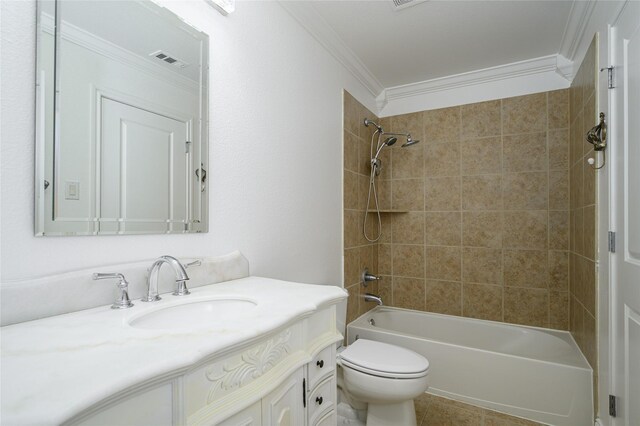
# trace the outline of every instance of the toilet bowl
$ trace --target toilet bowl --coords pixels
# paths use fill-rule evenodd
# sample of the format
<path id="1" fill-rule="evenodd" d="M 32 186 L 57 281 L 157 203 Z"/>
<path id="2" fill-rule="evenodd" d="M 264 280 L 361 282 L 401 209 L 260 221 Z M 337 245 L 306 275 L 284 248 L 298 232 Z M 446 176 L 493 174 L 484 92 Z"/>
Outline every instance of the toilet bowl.
<path id="1" fill-rule="evenodd" d="M 427 359 L 412 351 L 398 346 L 364 339 L 358 339 L 337 355 L 337 362 L 342 371 L 342 383 L 345 391 L 352 398 L 367 404 L 367 426 L 394 426 L 399 425 L 416 426 L 415 410 L 413 400 L 427 390 L 429 363 Z"/>

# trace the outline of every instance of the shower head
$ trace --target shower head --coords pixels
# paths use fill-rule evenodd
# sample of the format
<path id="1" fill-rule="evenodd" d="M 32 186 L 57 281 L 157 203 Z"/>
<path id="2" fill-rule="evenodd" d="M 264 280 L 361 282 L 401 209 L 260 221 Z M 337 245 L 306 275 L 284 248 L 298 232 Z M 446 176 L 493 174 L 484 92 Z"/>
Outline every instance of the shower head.
<path id="1" fill-rule="evenodd" d="M 379 146 L 375 154 L 372 159 L 372 163 L 378 160 L 378 155 L 379 157 L 380 153 L 385 147 L 394 145 L 397 141 L 397 137 L 389 137 L 385 139 L 385 141 L 381 144 L 380 145 L 378 141 Z M 381 135 L 380 133 L 379 136 Z"/>
<path id="2" fill-rule="evenodd" d="M 420 142 L 420 140 L 413 140 L 409 134 L 407 137 L 407 141 L 400 147 L 406 147 L 414 145 Z"/>
<path id="3" fill-rule="evenodd" d="M 397 138 L 395 137 L 389 137 L 384 141 L 383 146 L 390 146 L 394 145 L 397 141 Z"/>

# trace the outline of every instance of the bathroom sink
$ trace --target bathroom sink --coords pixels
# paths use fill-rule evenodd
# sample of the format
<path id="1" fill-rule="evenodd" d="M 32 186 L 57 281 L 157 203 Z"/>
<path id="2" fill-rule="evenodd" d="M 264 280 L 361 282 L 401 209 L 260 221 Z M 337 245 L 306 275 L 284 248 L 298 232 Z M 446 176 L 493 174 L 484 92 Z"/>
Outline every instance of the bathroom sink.
<path id="1" fill-rule="evenodd" d="M 229 298 L 227 299 L 212 299 L 195 301 L 178 305 L 172 305 L 148 312 L 135 317 L 129 320 L 129 325 L 136 328 L 147 329 L 168 329 L 183 330 L 213 326 L 217 323 L 232 320 L 247 314 L 258 305 L 250 300 L 238 298 Z"/>

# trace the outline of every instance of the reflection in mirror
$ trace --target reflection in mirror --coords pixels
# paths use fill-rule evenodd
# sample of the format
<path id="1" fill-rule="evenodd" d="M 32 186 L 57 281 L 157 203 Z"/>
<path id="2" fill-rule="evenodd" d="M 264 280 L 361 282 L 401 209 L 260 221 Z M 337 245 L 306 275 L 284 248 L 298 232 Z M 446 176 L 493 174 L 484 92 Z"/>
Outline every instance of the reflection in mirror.
<path id="1" fill-rule="evenodd" d="M 208 183 L 206 176 L 208 160 L 208 83 L 208 36 L 188 25 L 172 13 L 148 0 L 107 1 L 40 1 L 38 12 L 37 124 L 36 139 L 36 235 L 79 235 L 207 232 Z"/>

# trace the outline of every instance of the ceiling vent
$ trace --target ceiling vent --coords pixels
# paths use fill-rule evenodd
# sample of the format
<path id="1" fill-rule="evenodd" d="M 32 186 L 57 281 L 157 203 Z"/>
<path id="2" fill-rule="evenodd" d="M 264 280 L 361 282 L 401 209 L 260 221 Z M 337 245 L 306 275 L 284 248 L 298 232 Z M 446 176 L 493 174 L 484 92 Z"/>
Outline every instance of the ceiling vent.
<path id="1" fill-rule="evenodd" d="M 419 4 L 427 1 L 429 0 L 392 0 L 392 5 L 394 10 L 399 11 Z"/>
<path id="2" fill-rule="evenodd" d="M 149 56 L 161 61 L 167 64 L 174 66 L 178 68 L 184 68 L 190 65 L 182 60 L 177 58 L 173 55 L 169 54 L 168 52 L 159 50 L 150 54 Z"/>

